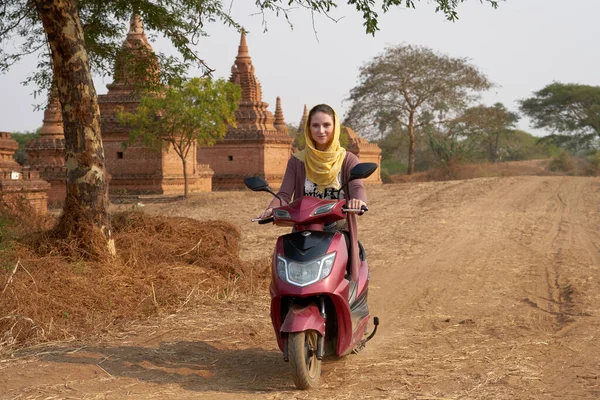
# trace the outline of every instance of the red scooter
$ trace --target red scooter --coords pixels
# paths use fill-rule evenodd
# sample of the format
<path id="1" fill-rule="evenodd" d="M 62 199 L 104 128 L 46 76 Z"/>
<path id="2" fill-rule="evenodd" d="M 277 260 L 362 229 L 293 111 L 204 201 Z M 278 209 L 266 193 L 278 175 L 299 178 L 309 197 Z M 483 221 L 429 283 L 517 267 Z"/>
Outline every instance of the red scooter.
<path id="1" fill-rule="evenodd" d="M 274 208 L 272 217 L 256 221 L 260 224 L 273 223 L 278 226 L 294 226 L 293 232 L 279 237 L 273 255 L 271 293 L 271 317 L 277 340 L 285 361 L 290 363 L 294 382 L 298 389 L 308 389 L 317 385 L 321 374 L 321 360 L 328 355 L 340 356 L 359 351 L 375 335 L 379 321 L 377 317 L 373 318 L 374 328 L 370 336 L 365 336 L 370 315 L 367 304 L 369 273 L 364 251 L 357 238 L 356 225 L 356 215 L 367 211 L 366 207 L 359 209 L 345 209 L 346 200 L 326 200 L 305 196 L 286 205 L 270 188 L 267 181 L 259 177 L 247 177 L 245 183 L 252 191 L 266 191 L 279 198 L 281 206 Z M 351 180 L 369 177 L 378 168 L 376 163 L 361 163 L 352 168 L 349 181 L 339 190 L 344 189 Z M 326 225 L 347 218 L 349 232 L 323 230 Z"/>

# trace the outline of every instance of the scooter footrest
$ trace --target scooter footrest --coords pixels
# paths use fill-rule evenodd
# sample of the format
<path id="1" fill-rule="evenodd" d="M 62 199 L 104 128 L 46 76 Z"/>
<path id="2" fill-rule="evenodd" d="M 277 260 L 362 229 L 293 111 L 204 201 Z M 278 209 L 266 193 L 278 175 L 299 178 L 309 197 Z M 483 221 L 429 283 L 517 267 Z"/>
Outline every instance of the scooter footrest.
<path id="1" fill-rule="evenodd" d="M 362 339 L 352 351 L 353 354 L 357 354 L 365 348 L 367 340 L 366 339 Z"/>

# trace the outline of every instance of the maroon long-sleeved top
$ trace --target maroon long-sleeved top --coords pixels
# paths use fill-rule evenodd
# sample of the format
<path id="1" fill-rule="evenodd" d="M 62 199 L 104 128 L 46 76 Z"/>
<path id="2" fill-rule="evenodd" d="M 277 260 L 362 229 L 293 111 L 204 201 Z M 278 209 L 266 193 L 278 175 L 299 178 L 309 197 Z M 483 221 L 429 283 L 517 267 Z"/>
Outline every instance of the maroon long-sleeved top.
<path id="1" fill-rule="evenodd" d="M 299 198 L 304 196 L 304 190 L 306 178 L 306 174 L 304 162 L 292 155 L 288 162 L 285 174 L 280 188 L 278 194 L 284 201 L 288 203 L 295 199 Z M 361 180 L 357 179 L 349 183 L 348 187 L 345 191 L 345 196 L 346 200 L 353 199 L 359 199 L 366 203 L 367 201 L 366 191 Z M 346 155 L 342 165 L 341 171 L 342 185 L 346 183 L 350 176 L 350 172 L 353 167 L 359 163 L 359 159 L 352 153 L 346 151 Z M 279 207 L 279 200 L 275 197 L 268 208 Z"/>

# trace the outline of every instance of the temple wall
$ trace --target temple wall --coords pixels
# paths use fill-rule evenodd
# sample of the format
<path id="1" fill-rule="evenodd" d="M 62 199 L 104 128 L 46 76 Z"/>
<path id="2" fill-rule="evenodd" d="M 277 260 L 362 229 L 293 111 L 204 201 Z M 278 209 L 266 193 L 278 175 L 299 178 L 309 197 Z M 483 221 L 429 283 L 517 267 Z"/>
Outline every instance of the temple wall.
<path id="1" fill-rule="evenodd" d="M 263 152 L 258 143 L 244 143 L 240 141 L 235 143 L 220 142 L 212 146 L 208 146 L 200 147 L 197 154 L 198 162 L 209 164 L 214 173 L 212 187 L 215 190 L 230 189 L 239 189 L 244 188 L 243 179 L 247 176 L 257 175 L 264 176 L 263 161 Z"/>
<path id="2" fill-rule="evenodd" d="M 181 159 L 171 146 L 168 150 L 162 153 L 162 168 L 164 177 L 183 177 L 183 167 Z M 186 158 L 186 169 L 188 176 L 196 173 L 197 169 L 196 152 L 194 148 L 191 148 Z"/>
<path id="3" fill-rule="evenodd" d="M 163 168 L 163 178 L 161 186 L 163 194 L 184 194 L 184 188 L 183 167 L 181 159 L 171 147 L 168 151 L 163 151 L 162 156 Z M 194 146 L 189 152 L 186 158 L 186 168 L 188 179 L 188 190 L 190 193 L 212 191 L 212 183 L 213 171 L 206 165 L 198 165 L 196 148 Z"/>
<path id="4" fill-rule="evenodd" d="M 105 139 L 103 143 L 104 147 L 106 169 L 110 176 L 109 187 L 110 194 L 126 194 L 161 193 L 162 165 L 161 158 L 159 153 L 147 147 L 134 144 L 127 147 L 126 151 L 122 146 L 123 140 L 113 140 L 109 139 Z"/>
<path id="5" fill-rule="evenodd" d="M 37 214 L 43 215 L 47 213 L 48 199 L 48 192 L 50 189 L 50 184 L 40 179 L 37 171 L 24 171 L 24 173 L 20 174 L 18 179 L 13 179 L 13 171 L 0 171 L 0 196 L 8 201 L 23 199 L 30 204 Z"/>
<path id="6" fill-rule="evenodd" d="M 380 169 L 381 165 L 381 157 L 380 153 L 355 152 L 355 151 L 350 150 L 359 158 L 360 162 L 372 162 L 377 164 L 378 166 L 377 170 L 369 177 L 363 180 L 364 183 L 371 184 L 382 184 Z"/>
<path id="7" fill-rule="evenodd" d="M 40 178 L 50 183 L 51 187 L 48 193 L 48 205 L 50 208 L 55 207 L 61 207 L 64 203 L 66 196 L 66 168 L 58 166 L 34 166 L 29 168 L 33 171 L 38 171 Z"/>
<path id="8" fill-rule="evenodd" d="M 208 192 L 212 191 L 212 181 L 213 173 L 211 169 L 206 166 L 206 171 L 202 172 L 202 171 L 195 177 L 188 178 L 188 189 L 190 193 L 199 192 Z M 162 189 L 162 193 L 167 194 L 179 195 L 184 193 L 184 180 L 182 176 L 177 178 L 169 178 L 163 179 L 161 187 Z"/>
<path id="9" fill-rule="evenodd" d="M 281 184 L 288 160 L 291 155 L 291 148 L 289 143 L 281 144 L 276 143 L 268 144 L 258 142 L 230 141 L 222 141 L 211 147 L 202 147 L 198 149 L 198 161 L 202 163 L 208 163 L 215 172 L 213 179 L 213 189 L 221 190 L 226 189 L 245 189 L 244 178 L 248 176 L 261 176 L 268 180 L 272 188 L 278 188 Z"/>

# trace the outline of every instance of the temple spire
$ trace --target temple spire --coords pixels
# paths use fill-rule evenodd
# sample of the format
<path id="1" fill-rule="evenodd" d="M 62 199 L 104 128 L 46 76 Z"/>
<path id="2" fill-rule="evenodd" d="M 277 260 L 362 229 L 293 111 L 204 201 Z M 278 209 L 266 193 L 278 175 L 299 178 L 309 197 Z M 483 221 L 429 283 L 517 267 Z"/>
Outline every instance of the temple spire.
<path id="1" fill-rule="evenodd" d="M 281 105 L 281 101 L 280 97 L 276 97 L 276 108 L 274 117 L 275 117 L 274 125 L 277 131 L 281 132 L 285 132 L 287 135 L 287 126 L 285 122 Z"/>
<path id="2" fill-rule="evenodd" d="M 133 14 L 130 20 L 129 30 L 118 54 L 115 62 L 113 83 L 106 85 L 110 92 L 124 94 L 129 94 L 135 85 L 144 81 L 153 81 L 157 83 L 159 79 L 159 65 L 158 60 L 146 35 L 141 18 L 139 14 Z M 141 61 L 142 65 L 138 65 Z"/>
<path id="3" fill-rule="evenodd" d="M 255 74 L 251 59 L 249 55 L 248 46 L 246 42 L 246 34 L 243 28 L 241 32 L 240 44 L 238 48 L 238 52 L 231 70 L 231 75 L 230 82 L 240 85 L 242 90 L 241 102 L 251 102 L 257 104 L 261 104 L 260 107 L 262 107 L 262 93 L 261 86 Z"/>
<path id="4" fill-rule="evenodd" d="M 298 133 L 303 135 L 305 128 L 308 117 L 308 112 L 306 104 L 305 103 L 304 108 L 303 115 L 302 115 L 298 128 Z"/>
<path id="5" fill-rule="evenodd" d="M 250 59 L 248 51 L 248 46 L 247 46 L 245 29 L 243 28 L 242 27 L 241 34 L 240 43 L 238 47 L 238 53 L 237 58 L 240 59 Z"/>
<path id="6" fill-rule="evenodd" d="M 64 139 L 64 133 L 62 115 L 62 109 L 58 97 L 57 89 L 54 85 L 50 91 L 48 106 L 44 112 L 43 124 L 40 131 L 40 137 Z"/>
<path id="7" fill-rule="evenodd" d="M 147 37 L 146 37 L 141 16 L 138 14 L 133 14 L 130 20 L 130 27 L 125 40 L 122 47 L 127 47 L 135 51 L 138 48 L 142 46 L 152 52 L 152 48 Z"/>
<path id="8" fill-rule="evenodd" d="M 144 34 L 144 30 L 141 18 L 142 17 L 138 14 L 133 14 L 130 20 L 130 29 L 128 33 L 128 35 L 129 35 L 140 34 L 138 35 Z"/>

